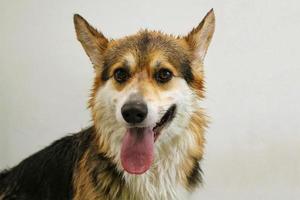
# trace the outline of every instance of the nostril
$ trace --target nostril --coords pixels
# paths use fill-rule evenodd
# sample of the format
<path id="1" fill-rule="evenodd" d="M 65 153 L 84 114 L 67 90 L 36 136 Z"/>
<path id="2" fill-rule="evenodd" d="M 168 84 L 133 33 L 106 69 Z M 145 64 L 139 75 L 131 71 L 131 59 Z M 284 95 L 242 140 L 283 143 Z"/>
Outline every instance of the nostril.
<path id="1" fill-rule="evenodd" d="M 140 123 L 146 118 L 148 111 L 147 106 L 145 103 L 137 102 L 131 102 L 124 104 L 122 108 L 121 107 L 121 112 L 123 117 L 126 122 L 133 124 Z"/>
<path id="2" fill-rule="evenodd" d="M 139 118 L 144 118 L 144 114 L 142 113 L 138 113 L 137 116 Z"/>
<path id="3" fill-rule="evenodd" d="M 130 114 L 130 113 L 127 112 L 123 114 L 123 116 L 124 118 L 128 118 Z"/>

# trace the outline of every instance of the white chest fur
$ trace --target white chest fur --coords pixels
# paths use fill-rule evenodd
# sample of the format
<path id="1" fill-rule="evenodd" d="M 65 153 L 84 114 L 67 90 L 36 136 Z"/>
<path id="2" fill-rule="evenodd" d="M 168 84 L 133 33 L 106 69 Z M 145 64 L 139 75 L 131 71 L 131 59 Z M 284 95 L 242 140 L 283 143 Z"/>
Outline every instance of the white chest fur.
<path id="1" fill-rule="evenodd" d="M 128 185 L 130 200 L 141 200 L 139 199 L 148 200 L 184 200 L 188 198 L 189 192 L 184 188 L 180 184 L 176 179 L 176 174 L 174 169 L 164 169 L 160 168 L 158 173 L 150 170 L 146 173 L 142 175 L 138 175 L 138 176 L 126 174 L 125 177 L 127 187 Z"/>

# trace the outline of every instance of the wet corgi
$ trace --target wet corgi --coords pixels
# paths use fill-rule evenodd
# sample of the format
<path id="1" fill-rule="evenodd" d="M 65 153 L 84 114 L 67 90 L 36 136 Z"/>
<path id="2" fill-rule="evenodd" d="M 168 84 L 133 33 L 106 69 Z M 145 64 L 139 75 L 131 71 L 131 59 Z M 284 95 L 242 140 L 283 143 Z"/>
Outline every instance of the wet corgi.
<path id="1" fill-rule="evenodd" d="M 108 39 L 78 14 L 73 15 L 77 37 L 94 66 L 95 76 L 89 106 L 92 114 L 93 126 L 72 135 L 67 136 L 55 142 L 49 146 L 24 160 L 16 166 L 0 173 L 0 200 L 98 200 L 156 200 L 187 199 L 189 194 L 201 183 L 201 171 L 199 162 L 203 156 L 204 142 L 204 133 L 207 123 L 201 104 L 204 94 L 204 84 L 203 61 L 215 29 L 215 17 L 212 9 L 197 27 L 185 36 L 175 36 L 156 31 L 142 30 L 135 34 L 118 39 Z"/>

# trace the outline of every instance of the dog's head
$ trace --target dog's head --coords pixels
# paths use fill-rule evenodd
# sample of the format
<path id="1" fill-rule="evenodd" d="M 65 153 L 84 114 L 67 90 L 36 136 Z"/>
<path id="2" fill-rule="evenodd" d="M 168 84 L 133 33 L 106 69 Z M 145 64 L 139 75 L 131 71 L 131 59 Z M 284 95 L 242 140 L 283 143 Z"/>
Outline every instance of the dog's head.
<path id="1" fill-rule="evenodd" d="M 214 31 L 214 14 L 212 9 L 197 27 L 192 30 L 187 36 L 177 37 L 154 31 L 143 30 L 134 35 L 115 40 L 109 40 L 100 32 L 88 24 L 88 22 L 79 15 L 74 15 L 74 20 L 77 37 L 94 66 L 96 74 L 90 102 L 94 122 L 98 133 L 100 149 L 113 159 L 129 173 L 140 174 L 149 169 L 153 160 L 156 149 L 165 144 L 171 145 L 172 138 L 179 137 L 184 137 L 184 131 L 187 127 L 192 115 L 199 107 L 199 101 L 203 96 L 203 76 L 202 63 Z"/>

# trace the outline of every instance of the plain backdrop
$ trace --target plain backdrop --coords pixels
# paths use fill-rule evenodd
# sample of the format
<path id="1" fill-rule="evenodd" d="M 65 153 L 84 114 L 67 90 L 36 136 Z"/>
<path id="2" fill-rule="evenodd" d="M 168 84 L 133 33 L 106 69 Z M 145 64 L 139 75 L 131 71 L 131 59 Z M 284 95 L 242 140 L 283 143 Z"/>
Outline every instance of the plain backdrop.
<path id="1" fill-rule="evenodd" d="M 72 19 L 73 13 L 79 13 L 109 37 L 115 38 L 134 33 L 141 28 L 156 29 L 175 34 L 185 34 L 198 24 L 203 17 L 213 7 L 216 15 L 216 31 L 205 61 L 207 97 L 203 104 L 211 119 L 211 123 L 206 135 L 207 141 L 205 158 L 202 163 L 205 183 L 194 195 L 192 199 L 227 200 L 279 200 L 284 199 L 295 200 L 300 199 L 300 77 L 300 57 L 299 53 L 300 37 L 300 3 L 296 0 L 213 0 L 167 1 L 160 0 L 88 1 L 28 0 L 24 1 L 12 0 L 0 0 L 0 164 L 0 168 L 5 168 L 16 164 L 26 157 L 68 133 L 76 132 L 92 123 L 87 105 L 93 74 L 92 67 L 80 44 L 76 40 Z"/>

